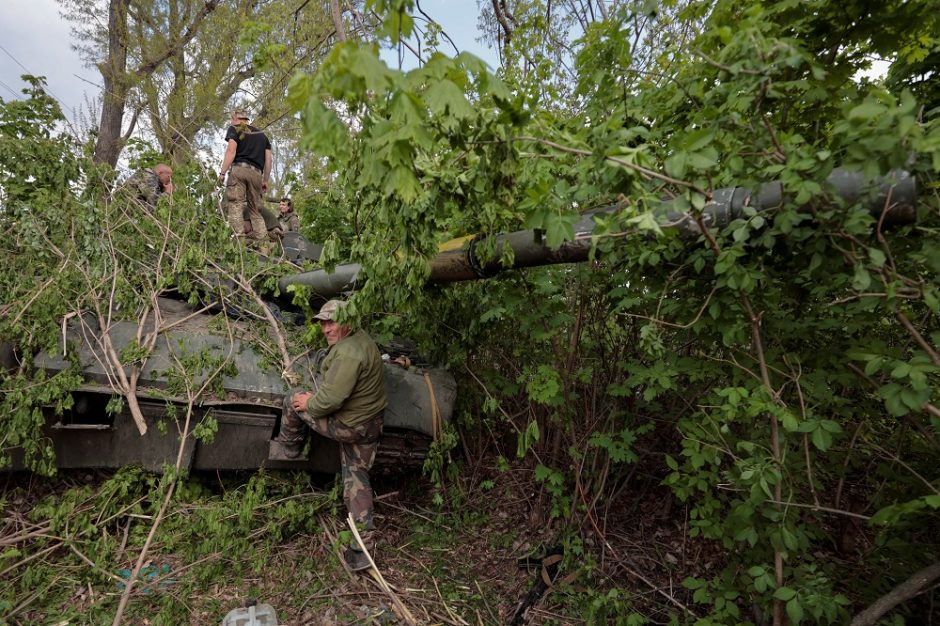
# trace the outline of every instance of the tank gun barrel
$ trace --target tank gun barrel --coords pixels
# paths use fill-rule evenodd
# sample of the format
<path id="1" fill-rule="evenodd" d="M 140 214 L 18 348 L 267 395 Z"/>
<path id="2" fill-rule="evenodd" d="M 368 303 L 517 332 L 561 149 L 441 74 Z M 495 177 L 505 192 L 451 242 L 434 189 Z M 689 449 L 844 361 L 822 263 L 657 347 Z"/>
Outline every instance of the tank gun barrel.
<path id="1" fill-rule="evenodd" d="M 525 230 L 454 241 L 457 245 L 444 245 L 441 252 L 431 259 L 429 283 L 445 283 L 487 278 L 507 269 L 586 261 L 590 255 L 596 215 L 611 215 L 623 209 L 622 204 L 587 211 L 574 226 L 575 237 L 557 247 L 548 246 L 539 230 Z M 916 180 L 905 171 L 897 171 L 869 185 L 861 173 L 839 168 L 833 171 L 826 181 L 839 197 L 848 202 L 854 202 L 877 187 L 877 193 L 871 193 L 867 206 L 870 213 L 884 224 L 912 223 L 916 217 Z M 780 207 L 787 201 L 782 184 L 778 181 L 762 185 L 754 192 L 741 186 L 714 190 L 702 211 L 701 221 L 707 228 L 721 228 L 743 216 L 747 206 L 761 213 Z M 338 265 L 333 272 L 319 270 L 283 277 L 278 285 L 283 292 L 291 285 L 305 285 L 325 299 L 355 290 L 360 265 L 356 264 Z M 664 219 L 663 230 L 675 230 L 681 237 L 692 238 L 701 234 L 699 223 L 691 213 L 672 210 L 670 201 L 664 201 L 655 213 Z M 499 252 L 507 245 L 514 253 L 511 267 L 504 266 L 499 257 L 483 260 L 476 250 L 485 242 Z"/>

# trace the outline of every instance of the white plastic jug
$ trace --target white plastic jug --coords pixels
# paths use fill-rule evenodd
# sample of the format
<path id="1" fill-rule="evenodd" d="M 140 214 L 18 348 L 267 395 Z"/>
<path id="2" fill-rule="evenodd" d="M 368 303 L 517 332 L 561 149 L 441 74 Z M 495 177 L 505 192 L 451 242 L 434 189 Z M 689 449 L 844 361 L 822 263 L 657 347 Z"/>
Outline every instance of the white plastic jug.
<path id="1" fill-rule="evenodd" d="M 278 624 L 274 608 L 267 604 L 257 604 L 257 600 L 249 600 L 245 607 L 232 610 L 226 616 L 223 621 L 221 626 L 276 626 Z"/>

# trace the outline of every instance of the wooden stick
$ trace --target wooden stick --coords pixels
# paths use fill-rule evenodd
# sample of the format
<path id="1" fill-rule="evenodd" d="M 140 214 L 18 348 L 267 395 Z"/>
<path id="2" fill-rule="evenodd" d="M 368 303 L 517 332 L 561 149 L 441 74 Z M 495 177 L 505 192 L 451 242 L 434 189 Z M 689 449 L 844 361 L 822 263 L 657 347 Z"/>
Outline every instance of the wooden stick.
<path id="1" fill-rule="evenodd" d="M 363 542 L 357 528 L 351 513 L 347 515 L 347 521 L 353 535 L 358 545 L 367 558 L 371 566 L 370 572 L 377 581 L 399 611 L 402 617 L 409 626 L 417 626 L 416 620 L 410 611 L 401 601 L 388 585 Z"/>

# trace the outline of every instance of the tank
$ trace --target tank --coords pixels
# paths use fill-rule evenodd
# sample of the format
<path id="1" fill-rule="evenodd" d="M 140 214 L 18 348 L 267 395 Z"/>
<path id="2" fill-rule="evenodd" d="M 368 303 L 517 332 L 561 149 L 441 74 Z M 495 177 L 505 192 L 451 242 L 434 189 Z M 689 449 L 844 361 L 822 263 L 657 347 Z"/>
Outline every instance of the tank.
<path id="1" fill-rule="evenodd" d="M 303 457 L 286 461 L 273 441 L 279 432 L 285 399 L 294 387 L 311 388 L 318 355 L 310 352 L 294 361 L 291 376 L 283 376 L 258 349 L 234 332 L 221 332 L 213 321 L 223 315 L 238 329 L 239 310 L 194 310 L 189 304 L 170 298 L 158 299 L 159 315 L 168 331 L 160 333 L 139 370 L 110 368 L 104 353 L 123 354 L 134 349 L 155 323 L 115 322 L 105 334 L 90 320 L 71 319 L 63 327 L 63 340 L 75 347 L 83 383 L 72 392 L 72 406 L 61 413 L 47 407 L 44 434 L 52 444 L 58 468 L 116 468 L 133 463 L 155 471 L 178 462 L 182 468 L 197 470 L 303 469 L 331 474 L 340 471 L 339 444 L 312 433 Z M 452 374 L 442 368 L 410 364 L 399 347 L 387 346 L 383 350 L 388 405 L 374 469 L 379 472 L 419 466 L 453 414 L 458 386 Z M 713 191 L 700 217 L 674 212 L 665 201 L 658 211 L 663 228 L 676 230 L 680 237 L 697 238 L 701 226 L 722 227 L 743 214 L 746 207 L 769 214 L 787 200 L 780 185 L 771 182 L 754 192 L 739 187 Z M 856 173 L 836 169 L 827 181 L 837 194 L 850 201 L 865 197 L 871 212 L 884 224 L 910 223 L 915 219 L 916 181 L 904 172 L 895 172 L 884 179 L 868 182 Z M 529 230 L 493 235 L 498 250 L 506 244 L 514 251 L 514 268 L 588 260 L 596 215 L 617 212 L 621 206 L 609 206 L 586 213 L 575 227 L 575 239 L 550 248 L 538 231 Z M 468 237 L 445 243 L 431 262 L 430 282 L 440 283 L 489 278 L 508 268 L 475 254 L 482 238 Z M 186 415 L 189 404 L 172 380 L 173 365 L 185 355 L 200 355 L 206 368 L 225 361 L 225 370 L 213 380 L 212 392 Z M 282 294 L 292 285 L 304 285 L 323 301 L 358 288 L 358 264 L 338 265 L 332 273 L 321 270 L 285 276 L 279 283 Z M 318 259 L 321 248 L 295 233 L 286 233 L 282 244 L 288 260 Z M 35 355 L 34 364 L 51 374 L 73 367 L 62 355 L 45 352 Z M 116 395 L 114 380 L 136 376 L 135 394 Z M 17 357 L 11 345 L 0 345 L 0 368 L 14 365 Z M 25 467 L 22 451 L 13 450 L 13 469 Z M 264 315 L 288 317 L 273 303 Z M 112 345 L 102 345 L 106 335 Z"/>
<path id="2" fill-rule="evenodd" d="M 71 320 L 65 328 L 64 338 L 74 346 L 84 383 L 72 393 L 72 406 L 57 416 L 52 407 L 45 409 L 47 421 L 42 431 L 52 445 L 58 468 L 115 468 L 134 463 L 154 472 L 175 464 L 181 451 L 181 467 L 193 470 L 300 469 L 332 474 L 340 470 L 339 445 L 314 433 L 302 458 L 283 461 L 270 444 L 279 432 L 284 400 L 294 386 L 310 388 L 317 354 L 305 354 L 294 364 L 293 371 L 300 376 L 289 385 L 274 367 L 265 367 L 266 358 L 246 341 L 213 330 L 213 318 L 230 313 L 198 314 L 187 303 L 169 298 L 158 299 L 163 325 L 175 324 L 170 331 L 159 334 L 149 356 L 139 371 L 135 389 L 138 418 L 109 381 L 116 375 L 104 355 L 99 333 L 88 333 L 89 320 Z M 385 414 L 385 427 L 375 465 L 377 472 L 421 465 L 432 441 L 452 415 L 456 392 L 455 378 L 444 369 L 423 365 L 401 365 L 395 362 L 402 351 L 385 347 L 383 354 L 388 402 Z M 197 354 L 207 363 L 227 361 L 228 366 L 207 398 L 194 407 L 188 428 L 184 428 L 187 399 L 174 395 L 172 373 L 174 360 Z M 142 328 L 135 322 L 120 321 L 113 324 L 108 334 L 116 354 L 122 354 L 152 328 L 152 322 Z M 72 363 L 60 354 L 41 352 L 34 357 L 34 364 L 51 375 L 72 368 Z M 13 469 L 25 468 L 22 450 L 13 450 Z M 9 345 L 3 350 L 7 361 L 15 358 Z"/>

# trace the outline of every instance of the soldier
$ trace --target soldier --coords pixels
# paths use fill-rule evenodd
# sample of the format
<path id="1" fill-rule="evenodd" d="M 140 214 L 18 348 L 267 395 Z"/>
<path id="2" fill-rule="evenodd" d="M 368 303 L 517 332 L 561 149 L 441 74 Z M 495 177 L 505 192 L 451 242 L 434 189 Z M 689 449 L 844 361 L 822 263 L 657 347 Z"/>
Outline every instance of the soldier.
<path id="1" fill-rule="evenodd" d="M 225 184 L 226 216 L 237 237 L 245 235 L 244 220 L 244 213 L 246 209 L 252 228 L 247 237 L 256 240 L 267 239 L 267 230 L 261 213 L 262 201 L 262 194 L 267 191 L 273 157 L 270 141 L 262 131 L 248 123 L 250 119 L 246 111 L 236 110 L 231 115 L 231 122 L 225 138 L 227 145 L 219 176 L 219 184 Z M 228 173 L 228 181 L 224 180 Z"/>
<path id="2" fill-rule="evenodd" d="M 282 234 L 288 232 L 298 232 L 300 228 L 300 224 L 299 217 L 293 212 L 293 203 L 291 199 L 287 197 L 282 197 L 279 203 L 279 213 L 278 217 L 279 227 Z"/>
<path id="3" fill-rule="evenodd" d="M 150 169 L 139 170 L 124 183 L 123 188 L 127 193 L 129 197 L 144 203 L 151 208 L 155 207 L 161 195 L 169 196 L 173 193 L 172 170 L 168 165 L 161 163 Z"/>
<path id="4" fill-rule="evenodd" d="M 328 345 L 327 353 L 320 367 L 322 378 L 314 392 L 304 391 L 290 394 L 285 400 L 284 418 L 278 440 L 288 458 L 298 458 L 304 439 L 304 424 L 322 436 L 338 441 L 341 445 L 341 463 L 345 505 L 360 529 L 364 544 L 370 551 L 374 544 L 373 495 L 369 475 L 376 453 L 378 440 L 382 430 L 384 410 L 387 405 L 384 383 L 385 373 L 378 347 L 367 333 L 336 322 L 335 313 L 346 303 L 330 299 L 314 317 L 319 320 Z M 354 572 L 369 568 L 368 560 L 357 544 L 346 548 L 344 558 Z"/>

